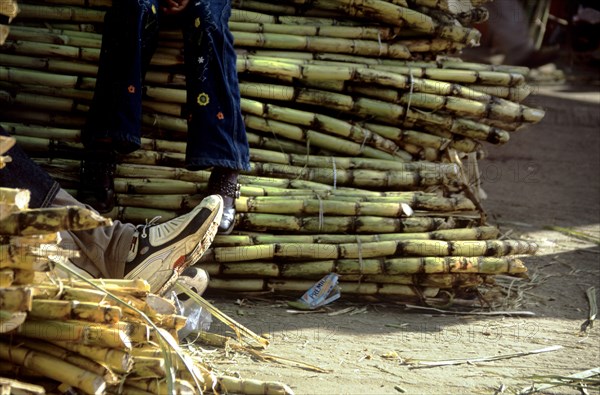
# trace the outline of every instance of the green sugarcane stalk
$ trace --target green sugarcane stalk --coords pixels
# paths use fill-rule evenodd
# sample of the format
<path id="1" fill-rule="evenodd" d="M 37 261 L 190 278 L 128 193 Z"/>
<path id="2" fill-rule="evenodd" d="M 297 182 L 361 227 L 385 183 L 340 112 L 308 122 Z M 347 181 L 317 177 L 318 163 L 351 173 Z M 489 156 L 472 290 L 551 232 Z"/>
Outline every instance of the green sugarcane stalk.
<path id="1" fill-rule="evenodd" d="M 100 50 L 93 48 L 81 48 L 72 46 L 23 41 L 6 40 L 3 50 L 13 54 L 34 56 L 39 57 L 52 57 L 56 56 L 76 60 L 82 61 L 97 62 L 99 59 Z"/>
<path id="2" fill-rule="evenodd" d="M 271 120 L 245 114 L 244 119 L 246 126 L 252 130 L 256 130 L 269 133 L 295 141 L 310 141 L 311 145 L 329 150 L 337 153 L 349 155 L 360 155 L 380 159 L 386 159 L 391 160 L 395 158 L 402 160 L 409 160 L 412 156 L 396 147 L 394 143 L 395 150 L 385 151 L 341 138 L 325 134 L 314 130 L 306 129 L 293 125 L 278 121 Z"/>
<path id="3" fill-rule="evenodd" d="M 417 287 L 405 285 L 391 284 L 384 284 L 349 282 L 339 282 L 342 295 L 348 294 L 357 295 L 383 295 L 419 299 L 423 297 L 433 297 L 437 296 L 439 292 L 439 288 L 431 288 Z M 294 292 L 303 292 L 310 288 L 315 283 L 312 281 L 271 280 L 267 280 L 264 289 L 287 293 Z"/>
<path id="4" fill-rule="evenodd" d="M 366 122 L 361 124 L 365 126 L 364 127 L 374 132 L 395 142 L 400 146 L 407 144 L 411 144 L 417 146 L 434 148 L 437 150 L 443 150 L 449 147 L 461 152 L 474 152 L 480 149 L 480 144 L 474 140 L 468 138 L 464 138 L 458 141 L 453 139 L 452 134 L 441 136 L 437 136 L 417 130 L 406 130 L 392 126 Z"/>
<path id="5" fill-rule="evenodd" d="M 308 235 L 274 235 L 265 233 L 246 235 L 217 235 L 212 244 L 213 247 L 240 246 L 281 243 L 331 244 L 335 244 L 359 242 L 363 243 L 368 242 L 400 240 L 415 240 L 422 239 L 456 241 L 461 240 L 489 240 L 494 239 L 498 236 L 499 232 L 497 228 L 490 226 L 459 229 L 451 229 L 420 233 L 395 233 L 368 235 L 354 235 L 332 234 Z"/>
<path id="6" fill-rule="evenodd" d="M 346 0 L 311 0 L 310 2 L 306 0 L 293 0 L 291 3 L 301 5 L 310 4 L 310 6 L 329 11 L 341 12 L 349 16 L 367 18 L 379 20 L 392 26 L 405 27 L 424 33 L 434 33 L 435 24 L 431 18 L 406 7 L 400 6 L 383 1 L 377 0 L 358 1 Z"/>
<path id="7" fill-rule="evenodd" d="M 396 58 L 399 59 L 410 59 L 411 53 L 405 44 L 391 43 L 363 40 L 353 40 L 340 38 L 301 36 L 289 34 L 263 33 L 236 32 L 235 37 L 236 45 L 241 48 L 260 48 L 301 51 L 316 52 L 348 53 L 363 56 Z"/>
<path id="8" fill-rule="evenodd" d="M 242 83 L 239 84 L 242 96 L 249 97 L 264 98 L 326 107 L 334 110 L 365 117 L 374 117 L 382 120 L 386 123 L 401 124 L 406 120 L 413 121 L 420 125 L 431 125 L 445 128 L 453 133 L 467 137 L 487 141 L 491 143 L 498 144 L 507 142 L 509 138 L 508 132 L 463 118 L 457 118 L 447 115 L 435 114 L 412 110 L 407 106 L 402 106 L 366 98 L 353 98 L 349 96 L 331 92 L 311 89 L 296 88 L 278 85 L 257 83 L 253 84 Z"/>
<path id="9" fill-rule="evenodd" d="M 399 64 L 389 64 L 393 61 L 388 59 L 374 60 L 370 58 L 347 57 L 331 54 L 320 54 L 318 60 L 309 54 L 301 57 L 291 58 L 288 53 L 280 54 L 276 52 L 262 51 L 256 54 L 240 54 L 237 62 L 243 62 L 249 59 L 259 58 L 276 60 L 282 62 L 300 65 L 328 65 L 341 67 L 366 68 L 419 78 L 452 83 L 471 84 L 512 87 L 525 85 L 525 78 L 523 74 L 505 71 L 460 69 L 456 68 L 438 68 L 438 64 L 419 64 L 403 62 Z"/>
<path id="10" fill-rule="evenodd" d="M 487 257 L 454 257 L 450 258 L 428 257 L 430 258 L 354 259 L 324 260 L 290 263 L 283 260 L 267 261 L 263 262 L 259 261 L 236 263 L 229 262 L 225 263 L 207 262 L 200 262 L 197 266 L 207 271 L 211 278 L 281 278 L 318 279 L 329 273 L 337 273 L 344 279 L 354 278 L 359 282 L 361 276 L 371 276 L 362 278 L 371 282 L 386 283 L 385 276 L 391 276 L 396 278 L 391 283 L 397 282 L 399 278 L 409 279 L 418 278 L 422 279 L 431 276 L 438 276 L 443 279 L 447 275 L 477 276 L 506 274 L 516 276 L 522 276 L 528 271 L 520 260 L 510 257 L 491 258 Z M 463 262 L 467 264 L 462 267 L 456 267 L 455 262 Z M 477 265 L 466 266 L 473 261 L 477 261 Z M 412 282 L 402 282 L 407 285 Z M 443 288 L 452 288 L 451 285 Z"/>
<path id="11" fill-rule="evenodd" d="M 340 281 L 348 282 L 353 281 L 368 283 L 388 284 L 421 286 L 426 287 L 434 287 L 442 289 L 447 289 L 458 290 L 466 288 L 474 288 L 485 284 L 487 280 L 487 276 L 474 274 L 430 274 L 428 275 L 400 275 L 396 276 L 384 275 L 344 275 L 340 276 Z"/>
<path id="12" fill-rule="evenodd" d="M 333 20 L 326 21 L 320 20 L 316 23 L 311 23 L 311 20 L 303 19 L 304 24 L 297 24 L 285 23 L 285 20 L 278 23 L 258 22 L 255 20 L 239 21 L 235 21 L 232 15 L 229 25 L 230 29 L 235 38 L 236 32 L 265 33 L 270 33 L 309 36 L 316 36 L 351 39 L 392 41 L 398 33 L 400 29 L 390 27 L 362 26 L 347 26 L 331 25 L 337 21 Z M 276 19 L 272 22 L 279 22 Z"/>
<path id="13" fill-rule="evenodd" d="M 78 321 L 64 321 L 48 320 L 38 321 L 28 320 L 19 327 L 16 331 L 19 335 L 36 339 L 49 339 L 54 341 L 69 342 L 79 342 L 88 345 L 128 350 L 132 348 L 131 340 L 128 335 L 122 333 L 119 329 L 87 322 L 85 323 Z"/>
<path id="14" fill-rule="evenodd" d="M 270 279 L 271 280 L 234 278 L 228 279 L 213 278 L 209 283 L 209 289 L 223 291 L 250 292 L 258 292 L 269 291 L 279 293 L 291 293 L 300 294 L 314 285 L 314 281 Z M 354 282 L 340 282 L 341 294 L 366 295 L 380 295 L 419 299 L 423 297 L 433 297 L 437 296 L 439 292 L 439 288 L 427 288 L 393 284 L 360 283 Z"/>
<path id="15" fill-rule="evenodd" d="M 260 117 L 302 126 L 311 127 L 318 125 L 317 130 L 349 139 L 364 146 L 369 145 L 389 153 L 395 153 L 399 151 L 398 147 L 392 142 L 366 129 L 358 127 L 350 123 L 327 115 L 298 110 L 291 108 L 286 108 L 270 104 L 248 99 L 242 99 L 241 103 L 242 109 L 245 113 L 255 115 Z"/>
<path id="16" fill-rule="evenodd" d="M 532 90 L 530 86 L 525 84 L 518 85 L 513 87 L 499 86 L 494 86 L 478 84 L 471 84 L 467 86 L 471 89 L 485 93 L 489 95 L 519 103 L 523 101 L 531 94 Z"/>
<path id="17" fill-rule="evenodd" d="M 297 213 L 307 215 L 317 214 L 322 215 L 347 216 L 355 216 L 366 215 L 371 216 L 394 217 L 394 218 L 406 216 L 406 203 L 363 202 L 335 200 L 331 198 L 325 199 L 293 199 L 285 198 L 285 199 L 265 197 L 256 197 L 248 198 L 242 197 L 236 201 L 236 208 L 240 212 L 244 212 L 286 214 Z"/>
<path id="18" fill-rule="evenodd" d="M 249 246 L 223 247 L 215 247 L 202 258 L 202 262 L 208 261 L 223 262 L 237 262 L 257 260 L 289 258 L 299 260 L 340 259 L 363 259 L 377 257 L 434 257 L 457 256 L 471 257 L 484 256 L 498 256 L 533 254 L 537 249 L 537 245 L 523 241 L 481 240 L 449 241 L 421 239 L 423 240 L 396 240 L 365 243 L 320 244 L 312 245 L 297 243 L 279 243 Z"/>
<path id="19" fill-rule="evenodd" d="M 95 33 L 91 33 L 59 31 L 28 27 L 22 27 L 16 26 L 11 28 L 11 32 L 10 36 L 12 40 L 19 41 L 26 41 L 52 44 L 67 45 L 76 47 L 93 48 L 101 48 L 102 35 Z"/>
<path id="20" fill-rule="evenodd" d="M 457 168 L 455 164 L 423 161 L 417 161 L 403 162 L 396 160 L 385 160 L 370 158 L 331 156 L 290 154 L 271 150 L 251 149 L 250 155 L 253 161 L 283 164 L 294 166 L 304 166 L 316 168 L 331 168 L 351 170 L 355 169 L 389 171 L 387 170 L 410 171 L 437 172 L 441 174 L 451 175 L 457 172 Z"/>
<path id="21" fill-rule="evenodd" d="M 268 163 L 252 163 L 250 174 L 261 176 L 303 179 L 324 184 L 337 185 L 357 188 L 398 190 L 449 184 L 457 179 L 458 174 L 439 174 L 438 172 L 418 171 L 409 172 L 366 170 L 349 170 L 339 169 L 333 172 L 331 168 L 308 168 Z"/>
<path id="22" fill-rule="evenodd" d="M 88 23 L 102 23 L 104 20 L 104 11 L 95 10 L 88 8 L 69 6 L 71 7 L 62 7 L 54 5 L 50 6 L 46 6 L 21 3 L 19 6 L 20 10 L 19 17 L 22 20 L 42 20 L 46 22 L 50 20 L 65 21 L 70 21 Z"/>

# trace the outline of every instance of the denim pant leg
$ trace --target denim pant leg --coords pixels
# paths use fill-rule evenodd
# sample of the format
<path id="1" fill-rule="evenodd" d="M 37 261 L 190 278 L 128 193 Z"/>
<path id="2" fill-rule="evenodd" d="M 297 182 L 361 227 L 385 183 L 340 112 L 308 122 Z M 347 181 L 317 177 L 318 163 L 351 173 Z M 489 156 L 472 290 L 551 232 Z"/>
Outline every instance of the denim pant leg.
<path id="1" fill-rule="evenodd" d="M 249 170 L 249 148 L 240 106 L 240 96 L 236 66 L 236 55 L 233 44 L 233 36 L 229 30 L 228 23 L 231 12 L 231 3 L 227 0 L 196 0 L 188 5 L 184 17 L 185 63 L 186 71 L 188 118 L 188 135 L 186 155 L 186 166 L 193 170 L 215 166 L 238 170 Z"/>
<path id="2" fill-rule="evenodd" d="M 87 149 L 103 148 L 115 150 L 122 153 L 129 153 L 139 148 L 141 143 L 142 87 L 144 77 L 157 43 L 159 23 L 159 0 L 120 0 L 115 2 L 106 14 L 100 59 L 94 96 L 88 115 L 87 122 L 82 131 L 82 140 Z"/>
<path id="3" fill-rule="evenodd" d="M 3 155 L 12 157 L 12 161 L 6 164 L 5 168 L 0 169 L 0 187 L 26 189 L 30 191 L 30 197 L 29 208 L 42 208 L 49 207 L 61 187 L 50 175 L 34 162 L 31 159 L 22 149 L 17 143 Z M 0 134 L 7 136 L 9 135 L 0 126 Z"/>

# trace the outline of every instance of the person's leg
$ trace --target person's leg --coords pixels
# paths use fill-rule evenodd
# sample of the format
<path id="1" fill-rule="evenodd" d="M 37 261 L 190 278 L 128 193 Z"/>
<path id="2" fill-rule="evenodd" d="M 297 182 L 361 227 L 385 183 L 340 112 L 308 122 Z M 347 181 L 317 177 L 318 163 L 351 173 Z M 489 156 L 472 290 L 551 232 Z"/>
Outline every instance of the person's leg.
<path id="1" fill-rule="evenodd" d="M 170 286 L 172 281 L 187 268 L 199 260 L 214 239 L 222 214 L 223 202 L 219 195 L 205 197 L 201 203 L 188 213 L 161 224 L 151 221 L 145 225 L 134 225 L 115 220 L 112 226 L 101 227 L 85 231 L 69 231 L 61 232 L 62 239 L 60 246 L 66 249 L 79 250 L 80 257 L 70 258 L 71 262 L 94 277 L 113 278 L 144 279 L 149 282 L 152 292 L 162 293 Z M 61 189 L 52 204 L 56 206 L 65 206 L 74 205 L 90 208 L 77 200 Z"/>
<path id="2" fill-rule="evenodd" d="M 190 169 L 200 169 L 216 166 L 236 170 L 249 170 L 249 149 L 240 107 L 240 96 L 236 66 L 236 55 L 233 44 L 233 37 L 227 25 L 231 11 L 230 1 L 225 0 L 199 0 L 189 4 L 184 16 L 185 64 L 186 70 L 188 117 L 188 141 L 186 155 L 186 166 Z"/>
<path id="3" fill-rule="evenodd" d="M 116 161 L 116 153 L 130 153 L 139 148 L 141 143 L 142 89 L 144 77 L 157 43 L 159 19 L 158 0 L 120 0 L 114 2 L 110 10 L 106 13 L 101 52 L 94 95 L 87 118 L 86 124 L 82 130 L 82 141 L 86 149 L 82 162 L 78 199 L 91 205 L 100 212 L 109 212 L 114 206 L 114 176 Z"/>
<path id="4" fill-rule="evenodd" d="M 186 167 L 192 170 L 213 167 L 209 183 L 208 194 L 221 194 L 224 200 L 224 209 L 220 232 L 227 233 L 232 230 L 235 213 L 234 205 L 238 188 L 237 177 L 240 170 L 249 170 L 249 149 L 244 122 L 241 114 L 239 85 L 236 67 L 236 55 L 233 44 L 233 38 L 228 26 L 231 9 L 230 0 L 200 0 L 189 4 L 184 16 L 185 61 L 187 86 L 188 136 L 186 155 Z"/>
<path id="5" fill-rule="evenodd" d="M 75 265 L 96 278 L 124 278 L 125 266 L 136 230 L 134 225 L 114 220 L 112 226 L 101 227 L 83 231 L 62 231 L 60 246 L 66 249 L 79 250 L 80 256 L 70 259 Z M 91 208 L 77 200 L 61 188 L 51 205 L 57 207 L 68 206 L 77 206 Z"/>
<path id="6" fill-rule="evenodd" d="M 88 114 L 86 124 L 82 131 L 82 141 L 87 149 L 94 150 L 102 148 L 128 154 L 139 148 L 141 139 L 142 89 L 144 76 L 156 47 L 159 19 L 158 0 L 120 0 L 114 2 L 105 17 L 101 51 L 94 95 Z"/>
<path id="7" fill-rule="evenodd" d="M 50 175 L 34 162 L 30 158 L 17 143 L 3 155 L 12 157 L 12 161 L 6 164 L 5 168 L 0 171 L 0 186 L 8 188 L 26 189 L 30 191 L 30 195 L 29 208 L 41 208 L 48 207 L 52 202 L 59 190 L 59 185 Z M 0 127 L 0 134 L 6 136 L 10 135 Z"/>

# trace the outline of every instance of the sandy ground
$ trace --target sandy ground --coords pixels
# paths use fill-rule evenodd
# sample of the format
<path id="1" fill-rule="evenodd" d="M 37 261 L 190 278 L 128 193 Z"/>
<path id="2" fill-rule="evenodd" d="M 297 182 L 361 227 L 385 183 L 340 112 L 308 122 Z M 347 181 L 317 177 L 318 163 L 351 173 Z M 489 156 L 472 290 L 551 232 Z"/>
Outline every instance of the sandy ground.
<path id="1" fill-rule="evenodd" d="M 480 163 L 484 190 L 489 194 L 484 204 L 492 224 L 497 224 L 508 237 L 520 237 L 536 241 L 540 247 L 538 255 L 525 258 L 531 279 L 512 283 L 498 279 L 511 293 L 504 308 L 534 312 L 533 317 L 490 317 L 474 315 L 447 315 L 409 309 L 390 303 L 348 302 L 343 299 L 330 306 L 331 312 L 353 307 L 353 311 L 338 315 L 320 314 L 294 315 L 288 312 L 283 299 L 248 299 L 238 303 L 233 299 L 207 295 L 218 307 L 256 332 L 270 334 L 272 343 L 267 353 L 318 366 L 328 372 L 319 373 L 288 364 L 258 361 L 243 353 L 232 353 L 225 358 L 222 350 L 215 351 L 215 368 L 230 374 L 238 374 L 242 377 L 281 381 L 290 385 L 296 394 L 432 394 L 475 394 L 514 393 L 533 384 L 535 376 L 554 375 L 565 376 L 600 366 L 600 323 L 582 335 L 580 330 L 590 311 L 585 291 L 592 286 L 600 289 L 600 170 L 600 99 L 599 84 L 575 78 L 571 83 L 537 87 L 535 96 L 527 102 L 547 109 L 547 115 L 541 123 L 516 133 L 506 146 L 489 148 L 489 157 Z M 474 362 L 452 366 L 416 368 L 418 361 L 439 361 L 458 358 L 471 359 L 539 350 L 552 346 L 562 347 L 555 351 L 494 361 Z M 562 386 L 543 392 L 555 394 L 580 394 L 580 389 Z M 580 236 L 556 231 L 551 227 L 563 227 L 595 237 L 596 243 Z M 598 394 L 600 390 L 596 387 L 587 391 Z"/>

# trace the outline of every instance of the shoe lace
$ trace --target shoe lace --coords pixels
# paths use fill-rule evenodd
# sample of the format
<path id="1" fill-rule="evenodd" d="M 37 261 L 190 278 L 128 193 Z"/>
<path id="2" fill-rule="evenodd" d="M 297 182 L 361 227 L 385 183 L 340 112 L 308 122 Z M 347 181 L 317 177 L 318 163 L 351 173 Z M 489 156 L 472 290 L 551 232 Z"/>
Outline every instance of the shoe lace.
<path id="1" fill-rule="evenodd" d="M 158 224 L 158 221 L 163 217 L 161 216 L 156 216 L 150 220 L 146 219 L 146 223 L 143 225 L 139 225 L 138 228 L 142 227 L 141 228 L 141 233 L 140 237 L 142 238 L 146 238 L 148 234 L 146 232 L 147 229 Z"/>

